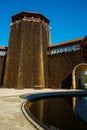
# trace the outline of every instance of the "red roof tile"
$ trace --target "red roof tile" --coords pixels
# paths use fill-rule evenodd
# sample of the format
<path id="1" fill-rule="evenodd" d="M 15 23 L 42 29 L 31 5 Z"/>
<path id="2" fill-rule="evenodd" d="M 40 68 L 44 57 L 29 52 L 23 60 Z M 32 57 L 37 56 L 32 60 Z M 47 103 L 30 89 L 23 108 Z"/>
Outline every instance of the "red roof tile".
<path id="1" fill-rule="evenodd" d="M 8 47 L 2 46 L 0 46 L 0 50 L 6 50 L 7 48 Z"/>
<path id="2" fill-rule="evenodd" d="M 79 39 L 72 40 L 66 41 L 68 42 L 64 42 L 57 44 L 55 44 L 48 47 L 52 48 L 59 47 L 61 46 L 72 45 L 77 44 L 77 43 L 82 41 L 84 38 L 77 38 Z"/>

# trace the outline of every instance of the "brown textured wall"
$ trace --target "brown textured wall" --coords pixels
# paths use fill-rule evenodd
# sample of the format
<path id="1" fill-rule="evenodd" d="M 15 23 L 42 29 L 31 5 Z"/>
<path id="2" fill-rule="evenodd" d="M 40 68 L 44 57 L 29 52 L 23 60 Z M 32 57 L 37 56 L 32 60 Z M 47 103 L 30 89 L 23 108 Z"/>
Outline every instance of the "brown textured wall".
<path id="1" fill-rule="evenodd" d="M 24 58 L 23 65 L 23 83 L 25 87 L 29 87 L 42 86 L 44 87 L 47 86 L 48 80 L 47 76 L 48 78 L 47 72 L 48 74 L 47 67 L 47 44 L 48 42 L 46 29 L 47 27 L 47 25 L 45 25 L 40 22 L 34 22 L 30 21 L 30 22 L 25 21 L 23 24 L 24 27 L 22 28 L 24 29 L 23 40 L 24 44 L 23 45 L 23 60 Z"/>
<path id="2" fill-rule="evenodd" d="M 83 50 L 82 55 L 87 61 L 87 48 L 86 46 Z"/>
<path id="3" fill-rule="evenodd" d="M 26 88 L 32 88 L 36 86 L 39 87 L 47 87 L 48 83 L 48 79 L 47 54 L 47 47 L 49 39 L 48 38 L 48 25 L 44 23 L 41 22 L 41 20 L 37 22 L 38 21 L 32 21 L 25 19 L 27 20 L 20 20 L 16 22 L 11 25 L 11 29 L 9 45 L 8 50 L 8 56 L 7 58 L 5 71 L 4 84 L 5 87 Z"/>
<path id="4" fill-rule="evenodd" d="M 49 62 L 48 67 L 49 83 L 49 87 L 54 88 L 59 88 L 63 87 L 68 88 L 72 86 L 72 83 L 70 83 L 72 79 L 72 76 L 71 78 L 73 69 L 77 64 L 82 63 L 87 63 L 87 61 L 82 58 L 80 52 L 78 51 L 76 52 L 68 53 L 64 53 L 57 55 L 59 54 L 49 55 L 48 56 L 48 64 Z"/>
<path id="5" fill-rule="evenodd" d="M 3 77 L 4 73 L 3 75 L 4 69 L 5 64 L 4 66 L 5 63 L 5 57 L 4 56 L 0 56 L 0 87 L 2 84 Z"/>
<path id="6" fill-rule="evenodd" d="M 16 88 L 16 87 L 18 83 L 18 76 L 19 64 L 20 50 L 21 45 L 20 47 L 22 32 L 21 34 L 21 29 L 22 23 L 16 23 L 18 24 L 13 24 L 11 27 L 10 39 L 9 41 L 8 54 L 6 62 L 5 74 L 4 81 L 4 87 L 8 87 L 8 88 L 12 87 Z"/>

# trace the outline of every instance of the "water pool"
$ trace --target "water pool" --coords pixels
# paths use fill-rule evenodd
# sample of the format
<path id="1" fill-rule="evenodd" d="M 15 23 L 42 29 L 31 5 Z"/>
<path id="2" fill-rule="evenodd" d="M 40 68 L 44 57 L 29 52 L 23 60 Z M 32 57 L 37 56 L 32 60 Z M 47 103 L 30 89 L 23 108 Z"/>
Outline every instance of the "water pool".
<path id="1" fill-rule="evenodd" d="M 36 118 L 41 122 L 46 125 L 48 126 L 48 128 L 52 129 L 56 128 L 56 129 L 58 128 L 64 130 L 87 130 L 86 114 L 87 112 L 87 105 L 85 105 L 83 103 L 83 99 L 85 102 L 85 104 L 87 104 L 87 98 L 83 97 L 74 97 L 70 96 L 62 97 L 64 96 L 60 97 L 62 96 L 58 97 L 54 97 L 39 99 L 31 101 L 30 101 L 27 103 L 27 107 L 29 110 L 34 116 Z M 83 111 L 86 110 L 84 116 L 82 117 L 83 114 L 81 114 L 85 112 Z"/>

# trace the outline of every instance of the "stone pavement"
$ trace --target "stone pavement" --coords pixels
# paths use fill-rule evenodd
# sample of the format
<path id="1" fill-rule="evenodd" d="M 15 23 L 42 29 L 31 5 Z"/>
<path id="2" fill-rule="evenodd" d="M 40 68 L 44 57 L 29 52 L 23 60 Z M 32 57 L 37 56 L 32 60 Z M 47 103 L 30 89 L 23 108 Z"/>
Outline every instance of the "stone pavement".
<path id="1" fill-rule="evenodd" d="M 36 130 L 36 129 L 25 117 L 22 112 L 21 107 L 22 104 L 25 100 L 19 97 L 21 96 L 19 95 L 28 94 L 40 92 L 50 91 L 50 89 L 42 90 L 26 89 L 20 89 L 22 90 L 14 89 L 6 89 L 2 88 L 4 89 L 0 89 L 0 130 Z"/>

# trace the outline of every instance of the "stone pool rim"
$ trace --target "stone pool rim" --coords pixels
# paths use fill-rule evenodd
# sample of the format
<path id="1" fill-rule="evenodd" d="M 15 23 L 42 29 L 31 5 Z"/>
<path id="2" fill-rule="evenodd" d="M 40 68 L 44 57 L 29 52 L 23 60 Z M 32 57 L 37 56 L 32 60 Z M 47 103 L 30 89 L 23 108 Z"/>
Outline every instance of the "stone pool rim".
<path id="1" fill-rule="evenodd" d="M 26 100 L 22 105 L 22 111 L 26 118 L 31 122 L 34 127 L 36 127 L 36 129 L 41 130 L 50 130 L 50 129 L 36 118 L 34 117 L 30 111 L 30 110 L 27 109 L 27 106 L 26 106 L 29 101 L 31 101 L 43 98 L 55 97 L 58 96 L 56 97 L 60 96 L 58 97 L 63 96 L 63 97 L 66 96 L 71 96 L 75 97 L 80 96 L 84 97 L 87 96 L 87 89 L 67 89 L 63 90 L 64 89 L 60 90 L 57 90 L 56 92 L 56 90 L 52 92 L 53 91 L 49 92 L 44 92 L 38 93 L 40 92 L 36 93 L 30 94 L 21 95 L 20 97 L 25 99 Z"/>

